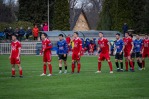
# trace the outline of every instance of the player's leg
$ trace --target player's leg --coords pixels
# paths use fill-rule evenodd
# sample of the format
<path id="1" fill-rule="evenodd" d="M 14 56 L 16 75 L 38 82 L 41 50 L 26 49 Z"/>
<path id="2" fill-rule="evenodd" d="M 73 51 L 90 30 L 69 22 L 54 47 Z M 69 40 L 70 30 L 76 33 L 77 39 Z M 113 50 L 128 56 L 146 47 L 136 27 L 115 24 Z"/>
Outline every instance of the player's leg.
<path id="1" fill-rule="evenodd" d="M 81 65 L 80 60 L 77 60 L 77 63 L 78 69 L 77 73 L 80 73 Z"/>
<path id="2" fill-rule="evenodd" d="M 115 64 L 117 68 L 117 72 L 121 71 L 120 70 L 118 60 L 119 59 L 115 59 Z"/>
<path id="3" fill-rule="evenodd" d="M 104 56 L 108 63 L 110 69 L 110 73 L 113 73 L 113 68 L 112 63 L 110 59 L 110 54 L 108 53 L 106 54 L 104 54 Z"/>
<path id="4" fill-rule="evenodd" d="M 132 73 L 133 71 L 134 73 L 134 67 L 133 62 L 131 56 L 128 56 L 128 59 L 130 63 Z"/>
<path id="5" fill-rule="evenodd" d="M 68 61 L 64 60 L 65 71 L 64 72 L 66 75 L 67 71 L 67 62 Z"/>
<path id="6" fill-rule="evenodd" d="M 10 77 L 15 77 L 15 64 L 12 64 L 12 71 L 11 69 L 12 73 L 12 76 Z"/>
<path id="7" fill-rule="evenodd" d="M 123 60 L 122 59 L 118 60 L 120 61 L 121 68 L 120 71 L 123 72 Z"/>
<path id="8" fill-rule="evenodd" d="M 15 77 L 15 59 L 11 57 L 10 60 L 10 62 L 12 66 L 11 70 L 12 76 L 10 77 Z"/>
<path id="9" fill-rule="evenodd" d="M 107 59 L 109 65 L 110 71 L 110 73 L 113 73 L 113 69 L 111 60 L 109 59 Z"/>
<path id="10" fill-rule="evenodd" d="M 51 61 L 49 61 L 47 62 L 49 70 L 49 74 L 46 76 L 52 76 L 52 68 Z"/>
<path id="11" fill-rule="evenodd" d="M 39 76 L 45 76 L 46 74 L 47 66 L 46 62 L 43 62 L 43 73 Z"/>
<path id="12" fill-rule="evenodd" d="M 74 73 L 75 65 L 75 60 L 72 60 L 72 73 Z"/>
<path id="13" fill-rule="evenodd" d="M 126 70 L 124 71 L 128 71 L 128 63 L 129 61 L 127 57 L 125 57 L 125 64 Z"/>
<path id="14" fill-rule="evenodd" d="M 94 73 L 101 73 L 101 69 L 102 63 L 101 63 L 103 59 L 103 54 L 102 56 L 101 52 L 98 58 L 98 71 Z"/>
<path id="15" fill-rule="evenodd" d="M 75 65 L 75 54 L 73 52 L 72 57 L 72 75 L 74 73 Z"/>
<path id="16" fill-rule="evenodd" d="M 23 77 L 23 73 L 22 68 L 20 64 L 20 57 L 18 60 L 16 57 L 15 61 L 15 65 L 16 63 L 19 69 L 20 78 L 21 77 Z"/>
<path id="17" fill-rule="evenodd" d="M 19 69 L 20 78 L 21 77 L 23 77 L 23 73 L 22 68 L 20 64 L 17 64 L 17 65 Z"/>
<path id="18" fill-rule="evenodd" d="M 136 53 L 136 60 L 140 71 L 141 69 L 142 71 L 142 61 L 139 55 L 139 53 Z"/>
<path id="19" fill-rule="evenodd" d="M 119 57 L 119 53 L 116 53 L 115 58 L 115 64 L 117 68 L 117 72 L 121 71 L 120 70 L 118 61 Z"/>
<path id="20" fill-rule="evenodd" d="M 142 70 L 146 69 L 145 68 L 145 57 L 143 57 L 142 60 Z"/>
<path id="21" fill-rule="evenodd" d="M 65 69 L 64 73 L 66 74 L 67 72 L 67 55 L 66 53 L 66 57 L 63 58 Z"/>
<path id="22" fill-rule="evenodd" d="M 123 72 L 123 53 L 119 55 L 119 59 L 121 67 L 120 71 Z"/>
<path id="23" fill-rule="evenodd" d="M 59 63 L 59 74 L 63 73 L 62 72 L 62 60 L 60 58 Z"/>

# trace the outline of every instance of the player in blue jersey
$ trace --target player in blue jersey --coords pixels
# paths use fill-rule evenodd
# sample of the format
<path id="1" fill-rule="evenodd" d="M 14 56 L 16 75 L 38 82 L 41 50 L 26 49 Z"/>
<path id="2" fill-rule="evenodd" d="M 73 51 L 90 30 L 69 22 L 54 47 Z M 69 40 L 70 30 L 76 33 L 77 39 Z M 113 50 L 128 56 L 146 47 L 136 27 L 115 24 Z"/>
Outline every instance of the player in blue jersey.
<path id="1" fill-rule="evenodd" d="M 63 35 L 64 34 L 59 34 L 59 41 L 57 42 L 57 46 L 58 50 L 57 48 L 57 53 L 59 61 L 59 72 L 61 75 L 62 71 L 62 59 L 64 62 L 65 69 L 64 73 L 67 73 L 67 61 L 66 63 L 67 59 L 68 47 L 66 40 L 64 40 Z"/>
<path id="2" fill-rule="evenodd" d="M 117 72 L 123 71 L 123 56 L 124 44 L 122 39 L 120 39 L 120 35 L 118 32 L 116 35 L 116 40 L 114 44 L 114 50 L 115 54 L 114 52 L 115 56 L 115 63 L 117 68 Z M 120 62 L 121 68 L 119 68 L 119 65 L 118 60 Z"/>
<path id="3" fill-rule="evenodd" d="M 139 70 L 142 70 L 142 56 L 141 52 L 142 46 L 142 38 L 141 40 L 139 35 L 136 35 L 136 39 L 134 41 L 135 54 L 138 66 L 139 66 Z"/>

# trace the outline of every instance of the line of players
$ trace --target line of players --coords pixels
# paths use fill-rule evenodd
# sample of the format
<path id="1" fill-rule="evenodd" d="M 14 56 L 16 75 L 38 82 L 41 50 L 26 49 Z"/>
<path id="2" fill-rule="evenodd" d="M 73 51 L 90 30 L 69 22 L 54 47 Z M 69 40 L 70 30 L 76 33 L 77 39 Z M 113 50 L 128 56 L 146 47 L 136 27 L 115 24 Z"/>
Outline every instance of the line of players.
<path id="1" fill-rule="evenodd" d="M 123 54 L 124 52 L 126 70 L 124 71 L 128 71 L 128 64 L 130 64 L 130 71 L 134 72 L 134 56 L 136 56 L 137 62 L 140 69 L 140 70 L 145 69 L 145 57 L 149 56 L 149 39 L 147 34 L 146 34 L 144 39 L 140 39 L 139 35 L 136 35 L 136 38 L 133 42 L 132 37 L 132 36 L 127 33 L 125 33 L 125 38 L 121 39 L 120 38 L 120 34 L 116 34 L 115 49 L 114 47 L 115 57 L 115 62 L 117 69 L 117 71 L 123 71 Z M 110 48 L 110 44 L 108 40 L 109 39 L 104 38 L 104 34 L 101 32 L 99 32 L 98 47 L 97 51 L 98 59 L 98 71 L 95 73 L 101 73 L 101 65 L 102 61 L 107 60 L 110 69 L 110 73 L 113 73 L 113 68 L 112 63 L 110 59 L 110 55 L 111 53 Z M 39 76 L 43 76 L 47 75 L 48 76 L 52 76 L 52 71 L 51 58 L 52 54 L 51 51 L 52 45 L 51 41 L 47 38 L 47 34 L 46 33 L 42 33 L 41 35 L 42 41 L 42 49 L 40 54 L 43 54 L 43 73 Z M 12 77 L 15 77 L 15 65 L 17 65 L 19 69 L 20 77 L 23 77 L 22 68 L 20 64 L 21 44 L 17 39 L 17 37 L 16 35 L 12 35 L 11 52 L 10 57 L 9 55 L 10 62 L 12 66 Z M 72 75 L 75 71 L 75 66 L 77 63 L 77 73 L 80 73 L 81 65 L 80 61 L 82 53 L 82 41 L 79 37 L 78 32 L 74 32 L 73 37 L 74 46 L 72 52 L 72 67 L 71 65 L 72 71 Z M 59 72 L 61 75 L 62 71 L 62 62 L 64 61 L 65 70 L 64 73 L 67 73 L 67 59 L 68 47 L 67 43 L 62 34 L 60 34 L 59 37 L 59 42 L 58 40 L 57 45 L 58 49 L 57 52 L 59 63 Z M 45 72 L 47 71 L 47 66 L 49 70 L 49 73 Z M 119 68 L 119 63 L 117 62 L 120 62 L 121 68 Z"/>

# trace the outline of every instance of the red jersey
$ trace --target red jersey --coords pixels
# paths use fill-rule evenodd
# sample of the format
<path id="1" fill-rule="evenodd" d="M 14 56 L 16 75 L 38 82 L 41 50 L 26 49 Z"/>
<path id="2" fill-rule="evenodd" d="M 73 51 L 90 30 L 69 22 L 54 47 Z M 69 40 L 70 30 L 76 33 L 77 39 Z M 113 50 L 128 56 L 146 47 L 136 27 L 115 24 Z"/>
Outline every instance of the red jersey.
<path id="1" fill-rule="evenodd" d="M 48 39 L 46 39 L 42 41 L 42 52 L 44 52 L 44 54 L 51 54 L 51 50 L 52 46 L 51 41 Z"/>
<path id="2" fill-rule="evenodd" d="M 67 39 L 66 40 L 67 44 L 70 44 L 71 40 L 69 36 L 65 38 Z"/>
<path id="3" fill-rule="evenodd" d="M 98 42 L 99 48 L 100 46 L 101 53 L 109 53 L 109 47 L 108 43 L 109 41 L 105 38 L 101 38 L 103 39 L 99 39 Z"/>
<path id="4" fill-rule="evenodd" d="M 132 38 L 128 37 L 126 38 L 127 37 L 123 38 L 124 46 L 125 46 L 124 51 L 125 52 L 130 52 L 132 49 L 132 45 L 133 41 Z"/>
<path id="5" fill-rule="evenodd" d="M 145 54 L 147 51 L 149 54 L 149 39 L 144 39 L 143 42 L 143 46 L 142 46 L 144 50 Z"/>
<path id="6" fill-rule="evenodd" d="M 90 51 L 94 51 L 95 44 L 94 46 L 94 44 L 90 44 L 89 47 Z"/>
<path id="7" fill-rule="evenodd" d="M 79 37 L 73 40 L 74 43 L 73 52 L 74 53 L 81 53 L 82 47 L 82 41 Z"/>
<path id="8" fill-rule="evenodd" d="M 11 57 L 15 58 L 19 57 L 19 49 L 21 49 L 21 43 L 18 41 L 14 41 L 16 42 L 11 42 Z"/>

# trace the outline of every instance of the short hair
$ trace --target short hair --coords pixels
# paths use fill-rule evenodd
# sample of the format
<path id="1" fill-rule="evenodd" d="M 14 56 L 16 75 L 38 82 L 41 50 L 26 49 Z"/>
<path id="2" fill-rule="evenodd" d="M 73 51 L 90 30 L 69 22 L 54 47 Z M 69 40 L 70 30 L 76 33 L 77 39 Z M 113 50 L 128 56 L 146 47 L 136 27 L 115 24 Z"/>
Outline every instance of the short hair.
<path id="1" fill-rule="evenodd" d="M 13 36 L 17 37 L 17 35 L 15 34 L 10 35 Z"/>
<path id="2" fill-rule="evenodd" d="M 137 35 L 140 36 L 140 34 L 136 34 L 137 37 Z"/>
<path id="3" fill-rule="evenodd" d="M 41 35 L 44 35 L 45 37 L 49 36 L 45 33 L 41 33 Z"/>
<path id="4" fill-rule="evenodd" d="M 79 35 L 78 32 L 73 32 L 78 35 Z"/>
<path id="5" fill-rule="evenodd" d="M 133 35 L 131 34 L 128 35 L 132 38 L 133 38 Z"/>
<path id="6" fill-rule="evenodd" d="M 120 33 L 115 34 L 119 36 L 120 36 Z"/>
<path id="7" fill-rule="evenodd" d="M 98 32 L 102 34 L 104 33 L 102 32 Z"/>
<path id="8" fill-rule="evenodd" d="M 128 34 L 131 34 L 127 31 L 127 32 L 124 33 L 130 35 Z"/>
<path id="9" fill-rule="evenodd" d="M 63 34 L 59 34 L 59 36 L 64 37 Z"/>

